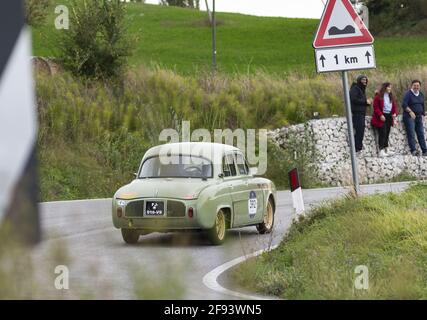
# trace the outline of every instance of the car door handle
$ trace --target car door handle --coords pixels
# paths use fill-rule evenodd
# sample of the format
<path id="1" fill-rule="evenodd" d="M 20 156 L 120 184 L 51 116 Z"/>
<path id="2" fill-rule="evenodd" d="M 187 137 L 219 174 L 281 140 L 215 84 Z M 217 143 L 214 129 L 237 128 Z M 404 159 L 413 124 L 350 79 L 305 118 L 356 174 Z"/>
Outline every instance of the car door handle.
<path id="1" fill-rule="evenodd" d="M 234 188 L 232 184 L 230 184 L 228 185 L 230 189 L 233 189 Z"/>

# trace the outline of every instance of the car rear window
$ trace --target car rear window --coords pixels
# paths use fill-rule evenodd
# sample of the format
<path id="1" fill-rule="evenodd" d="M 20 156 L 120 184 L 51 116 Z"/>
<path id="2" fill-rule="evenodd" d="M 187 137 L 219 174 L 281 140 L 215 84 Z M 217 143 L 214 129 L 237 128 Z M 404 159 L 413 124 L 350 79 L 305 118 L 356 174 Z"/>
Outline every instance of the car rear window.
<path id="1" fill-rule="evenodd" d="M 213 174 L 212 166 L 212 162 L 208 159 L 196 156 L 178 155 L 170 155 L 166 157 L 160 157 L 158 156 L 149 158 L 145 160 L 142 166 L 138 178 L 164 178 L 168 177 L 187 178 L 212 178 Z"/>

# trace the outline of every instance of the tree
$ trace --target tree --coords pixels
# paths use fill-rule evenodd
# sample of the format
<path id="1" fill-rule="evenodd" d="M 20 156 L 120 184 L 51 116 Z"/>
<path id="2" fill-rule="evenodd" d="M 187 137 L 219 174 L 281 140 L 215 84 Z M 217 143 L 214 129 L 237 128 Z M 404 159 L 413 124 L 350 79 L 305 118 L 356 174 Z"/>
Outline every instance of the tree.
<path id="1" fill-rule="evenodd" d="M 60 59 L 64 67 L 76 75 L 81 76 L 99 79 L 105 79 L 119 77 L 131 51 L 131 43 L 126 32 L 125 19 L 125 5 L 119 0 L 74 0 L 71 2 L 72 8 L 70 11 L 70 30 L 61 30 L 59 42 Z"/>

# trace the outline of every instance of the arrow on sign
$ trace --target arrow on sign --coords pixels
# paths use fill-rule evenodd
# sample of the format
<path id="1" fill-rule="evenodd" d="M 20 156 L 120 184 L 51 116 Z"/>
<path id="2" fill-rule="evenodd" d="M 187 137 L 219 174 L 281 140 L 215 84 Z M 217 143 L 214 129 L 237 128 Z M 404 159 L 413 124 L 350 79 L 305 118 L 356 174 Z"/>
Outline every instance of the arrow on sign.
<path id="1" fill-rule="evenodd" d="M 372 56 L 369 52 L 368 50 L 365 55 L 367 57 L 368 65 L 370 62 L 370 57 Z"/>
<path id="2" fill-rule="evenodd" d="M 320 59 L 322 63 L 322 68 L 326 67 L 325 66 L 324 64 L 326 59 L 324 56 L 325 55 L 321 55 Z"/>

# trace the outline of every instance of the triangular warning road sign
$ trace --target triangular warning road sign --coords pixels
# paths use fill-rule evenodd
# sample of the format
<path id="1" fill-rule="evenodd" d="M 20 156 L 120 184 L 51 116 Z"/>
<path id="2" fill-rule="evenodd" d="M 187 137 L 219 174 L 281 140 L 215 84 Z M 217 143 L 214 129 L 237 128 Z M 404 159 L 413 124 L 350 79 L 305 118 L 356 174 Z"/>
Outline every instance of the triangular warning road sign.
<path id="1" fill-rule="evenodd" d="M 314 48 L 330 47 L 351 45 L 364 44 L 372 44 L 374 39 L 365 25 L 354 9 L 349 0 L 329 0 L 325 7 L 313 44 Z"/>

